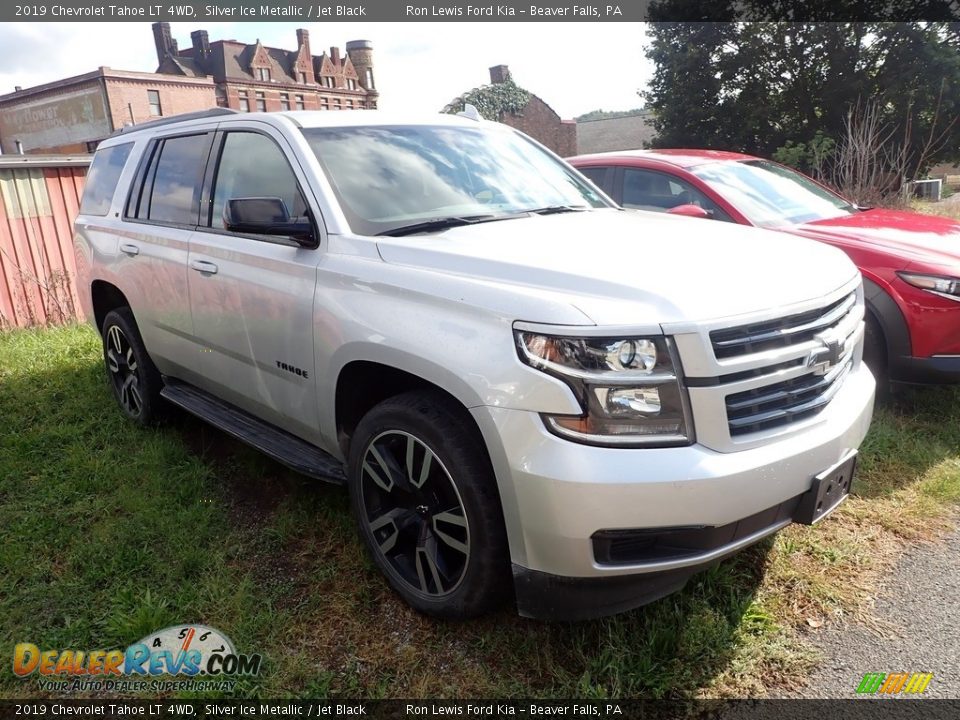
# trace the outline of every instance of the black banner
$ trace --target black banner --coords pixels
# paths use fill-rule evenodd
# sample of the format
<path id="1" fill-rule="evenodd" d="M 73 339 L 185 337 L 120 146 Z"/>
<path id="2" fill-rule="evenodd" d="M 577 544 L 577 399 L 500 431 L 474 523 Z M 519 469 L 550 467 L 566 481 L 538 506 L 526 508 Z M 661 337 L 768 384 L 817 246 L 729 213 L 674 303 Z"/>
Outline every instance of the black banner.
<path id="1" fill-rule="evenodd" d="M 22 701 L 0 701 L 0 717 L 45 720 L 68 718 L 103 718 L 107 719 L 150 718 L 154 720 L 210 720 L 216 718 L 383 718 L 389 720 L 415 720 L 419 718 L 459 718 L 466 720 L 493 718 L 593 718 L 597 720 L 627 719 L 634 720 L 710 717 L 719 720 L 790 720 L 836 718 L 847 720 L 955 719 L 960 716 L 960 700 L 862 698 L 847 700 L 772 700 L 702 701 L 536 700 L 390 700 L 368 701 L 344 700 L 85 700 L 53 699 Z"/>
<path id="2" fill-rule="evenodd" d="M 277 0 L 265 2 L 254 0 L 119 0 L 36 0 L 32 2 L 3 3 L 0 7 L 0 21 L 54 22 L 193 21 L 267 22 L 404 21 L 436 22 L 463 21 L 499 22 L 550 21 L 583 22 L 664 21 L 718 22 L 741 21 L 899 21 L 919 20 L 960 21 L 960 0 L 831 0 L 649 0 L 502 0 L 498 2 L 450 0 L 345 0 L 336 3 L 325 0 Z"/>

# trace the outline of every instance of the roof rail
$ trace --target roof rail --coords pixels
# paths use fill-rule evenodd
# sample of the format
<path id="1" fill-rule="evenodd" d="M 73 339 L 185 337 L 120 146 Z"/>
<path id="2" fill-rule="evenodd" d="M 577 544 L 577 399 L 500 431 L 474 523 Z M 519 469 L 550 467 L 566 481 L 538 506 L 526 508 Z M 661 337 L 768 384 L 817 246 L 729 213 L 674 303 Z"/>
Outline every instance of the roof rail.
<path id="1" fill-rule="evenodd" d="M 133 132 L 145 129 L 151 129 L 179 122 L 193 120 L 211 118 L 220 116 L 237 114 L 239 111 L 232 109 L 219 107 L 207 110 L 185 113 L 149 121 L 136 125 L 127 125 L 113 132 L 110 137 Z"/>

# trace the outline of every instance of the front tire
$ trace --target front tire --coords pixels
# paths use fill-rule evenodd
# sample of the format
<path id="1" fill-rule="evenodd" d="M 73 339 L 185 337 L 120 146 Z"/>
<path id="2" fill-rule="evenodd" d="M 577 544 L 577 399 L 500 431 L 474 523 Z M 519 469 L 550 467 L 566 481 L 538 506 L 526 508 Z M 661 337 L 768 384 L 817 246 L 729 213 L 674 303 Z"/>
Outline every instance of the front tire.
<path id="1" fill-rule="evenodd" d="M 144 346 L 131 310 L 125 306 L 109 312 L 103 321 L 102 332 L 104 359 L 107 372 L 114 395 L 124 415 L 141 425 L 152 425 L 163 417 L 163 401 L 160 395 L 163 384 L 162 377 L 150 358 Z"/>
<path id="2" fill-rule="evenodd" d="M 351 504 L 362 538 L 377 565 L 397 593 L 416 610 L 435 617 L 461 619 L 488 612 L 510 596 L 512 584 L 503 515 L 494 475 L 478 433 L 468 424 L 473 421 L 462 407 L 439 393 L 417 391 L 390 398 L 370 410 L 357 427 L 349 447 L 348 478 Z"/>
<path id="3" fill-rule="evenodd" d="M 889 369 L 885 337 L 878 323 L 869 313 L 865 322 L 863 361 L 871 371 L 876 381 L 876 392 L 878 400 L 883 401 L 890 396 L 890 388 Z"/>

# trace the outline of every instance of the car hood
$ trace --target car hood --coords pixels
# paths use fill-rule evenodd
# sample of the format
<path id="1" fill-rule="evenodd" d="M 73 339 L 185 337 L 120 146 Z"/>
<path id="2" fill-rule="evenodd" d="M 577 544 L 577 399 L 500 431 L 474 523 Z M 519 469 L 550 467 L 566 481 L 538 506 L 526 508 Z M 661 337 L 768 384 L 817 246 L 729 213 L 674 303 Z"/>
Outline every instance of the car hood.
<path id="1" fill-rule="evenodd" d="M 598 325 L 628 325 L 705 320 L 730 317 L 815 299 L 840 288 L 858 274 L 846 255 L 826 245 L 763 230 L 719 222 L 676 217 L 657 213 L 602 210 L 527 217 L 454 228 L 437 234 L 377 239 L 381 257 L 387 262 L 493 282 L 539 288 L 564 298 Z M 536 317 L 516 317 L 520 320 L 541 321 Z"/>
<path id="2" fill-rule="evenodd" d="M 851 242 L 893 252 L 908 261 L 929 262 L 940 264 L 953 265 L 960 263 L 960 222 L 943 216 L 882 209 L 873 209 L 851 215 L 812 222 L 784 229 L 802 236 L 839 242 Z"/>

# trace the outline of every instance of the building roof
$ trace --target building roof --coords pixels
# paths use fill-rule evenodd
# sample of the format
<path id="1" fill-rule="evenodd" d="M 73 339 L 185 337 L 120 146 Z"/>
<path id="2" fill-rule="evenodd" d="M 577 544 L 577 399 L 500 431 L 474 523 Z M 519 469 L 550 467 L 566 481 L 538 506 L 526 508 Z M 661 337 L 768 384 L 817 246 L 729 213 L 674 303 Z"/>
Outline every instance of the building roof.
<path id="1" fill-rule="evenodd" d="M 141 81 L 152 83 L 185 83 L 193 85 L 213 85 L 212 80 L 203 76 L 195 77 L 158 77 L 155 73 L 119 70 L 102 66 L 93 71 L 9 93 L 0 96 L 0 103 L 12 100 L 20 100 L 29 96 L 74 85 L 86 83 L 103 78 L 122 80 Z"/>
<path id="2" fill-rule="evenodd" d="M 227 80 L 258 81 L 254 71 L 254 59 L 267 62 L 262 66 L 270 68 L 271 79 L 279 84 L 297 84 L 297 63 L 301 56 L 301 49 L 289 50 L 264 46 L 258 41 L 252 44 L 241 43 L 235 40 L 217 40 L 209 43 L 209 50 L 205 57 L 196 58 L 194 47 L 185 48 L 167 56 L 156 71 L 162 74 L 180 74 L 192 77 L 212 76 L 217 81 Z M 342 76 L 353 79 L 359 79 L 349 56 L 341 56 L 338 50 L 311 58 L 315 76 Z"/>

